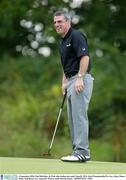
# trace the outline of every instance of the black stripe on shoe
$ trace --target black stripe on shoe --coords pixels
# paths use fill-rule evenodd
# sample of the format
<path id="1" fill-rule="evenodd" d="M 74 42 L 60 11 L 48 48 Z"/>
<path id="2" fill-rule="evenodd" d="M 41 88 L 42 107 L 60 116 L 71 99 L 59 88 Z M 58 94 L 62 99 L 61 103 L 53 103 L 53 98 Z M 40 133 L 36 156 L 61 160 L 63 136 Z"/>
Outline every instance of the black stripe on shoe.
<path id="1" fill-rule="evenodd" d="M 86 162 L 86 157 L 81 154 L 74 154 L 74 156 L 78 157 L 79 161 L 82 162 Z"/>

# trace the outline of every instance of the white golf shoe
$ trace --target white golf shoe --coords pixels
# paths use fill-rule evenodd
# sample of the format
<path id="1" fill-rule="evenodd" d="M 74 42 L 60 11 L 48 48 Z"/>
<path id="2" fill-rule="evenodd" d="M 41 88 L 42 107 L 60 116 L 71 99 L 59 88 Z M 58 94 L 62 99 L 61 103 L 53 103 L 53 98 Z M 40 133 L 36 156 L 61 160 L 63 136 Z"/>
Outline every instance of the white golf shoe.
<path id="1" fill-rule="evenodd" d="M 90 160 L 90 157 L 89 156 L 85 156 L 81 154 L 71 154 L 73 155 L 69 155 L 61 158 L 62 161 L 69 162 L 85 162 Z"/>

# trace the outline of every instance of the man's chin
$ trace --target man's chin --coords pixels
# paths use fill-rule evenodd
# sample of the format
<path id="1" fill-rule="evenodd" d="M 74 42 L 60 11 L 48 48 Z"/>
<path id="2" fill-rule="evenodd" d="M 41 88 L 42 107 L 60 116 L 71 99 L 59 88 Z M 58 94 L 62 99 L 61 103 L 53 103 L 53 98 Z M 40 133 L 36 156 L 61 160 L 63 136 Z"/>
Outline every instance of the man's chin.
<path id="1" fill-rule="evenodd" d="M 57 34 L 62 35 L 62 32 L 61 31 L 57 31 Z"/>
<path id="2" fill-rule="evenodd" d="M 61 32 L 60 30 L 56 30 L 59 35 Z"/>

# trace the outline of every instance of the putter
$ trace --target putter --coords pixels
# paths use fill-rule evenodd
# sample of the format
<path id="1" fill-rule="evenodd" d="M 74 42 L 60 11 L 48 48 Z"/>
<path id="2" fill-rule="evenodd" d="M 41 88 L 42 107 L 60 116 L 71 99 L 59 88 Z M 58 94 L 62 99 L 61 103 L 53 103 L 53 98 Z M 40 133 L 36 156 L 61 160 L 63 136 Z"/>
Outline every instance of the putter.
<path id="1" fill-rule="evenodd" d="M 42 155 L 44 156 L 51 156 L 51 150 L 54 140 L 57 129 L 58 125 L 61 115 L 63 108 L 66 97 L 67 92 L 64 93 L 66 94 L 64 94 L 61 106 L 59 112 L 56 123 L 55 127 L 52 138 L 49 148 L 47 152 Z"/>

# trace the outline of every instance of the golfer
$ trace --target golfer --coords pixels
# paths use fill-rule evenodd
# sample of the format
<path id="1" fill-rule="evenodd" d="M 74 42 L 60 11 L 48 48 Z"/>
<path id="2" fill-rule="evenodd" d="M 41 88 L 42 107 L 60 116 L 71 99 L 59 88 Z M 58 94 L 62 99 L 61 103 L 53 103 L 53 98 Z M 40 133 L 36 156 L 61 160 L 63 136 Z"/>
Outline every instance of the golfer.
<path id="1" fill-rule="evenodd" d="M 62 88 L 63 96 L 67 90 L 67 101 L 68 119 L 70 131 L 72 142 L 73 150 L 70 155 L 65 156 L 61 158 L 62 161 L 73 162 L 84 162 L 90 160 L 90 153 L 88 137 L 89 131 L 89 125 L 87 112 L 88 110 L 88 106 L 91 98 L 93 86 L 93 78 L 90 73 L 91 65 L 91 64 L 88 51 L 87 41 L 85 36 L 80 32 L 76 30 L 71 27 L 71 18 L 69 13 L 64 11 L 57 11 L 54 15 L 54 26 L 56 31 L 61 37 L 60 51 L 61 57 L 61 62 L 63 69 Z"/>

